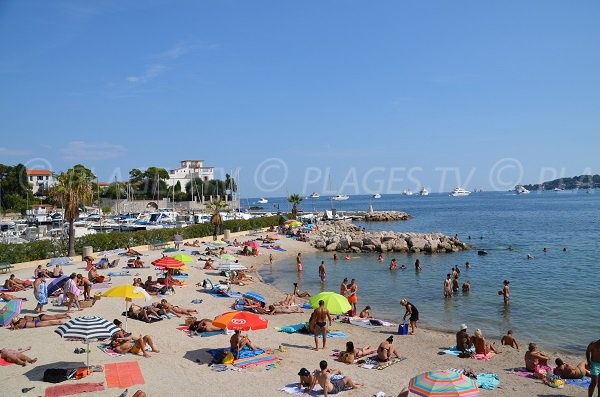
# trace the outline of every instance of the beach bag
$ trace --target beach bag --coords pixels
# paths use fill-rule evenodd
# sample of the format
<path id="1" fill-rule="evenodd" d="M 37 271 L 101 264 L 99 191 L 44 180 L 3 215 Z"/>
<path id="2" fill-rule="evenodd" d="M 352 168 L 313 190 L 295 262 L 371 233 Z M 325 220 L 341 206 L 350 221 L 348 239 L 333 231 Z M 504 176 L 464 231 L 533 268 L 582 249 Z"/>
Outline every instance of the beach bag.
<path id="1" fill-rule="evenodd" d="M 59 383 L 67 380 L 68 378 L 69 370 L 67 369 L 49 368 L 44 371 L 43 378 L 43 382 L 54 383 Z"/>
<path id="2" fill-rule="evenodd" d="M 398 334 L 401 335 L 407 335 L 408 333 L 408 324 L 404 323 L 405 324 L 400 324 L 398 328 Z"/>
<path id="3" fill-rule="evenodd" d="M 232 353 L 230 352 L 228 352 L 225 356 L 222 361 L 222 364 L 232 364 L 234 360 L 234 357 Z"/>

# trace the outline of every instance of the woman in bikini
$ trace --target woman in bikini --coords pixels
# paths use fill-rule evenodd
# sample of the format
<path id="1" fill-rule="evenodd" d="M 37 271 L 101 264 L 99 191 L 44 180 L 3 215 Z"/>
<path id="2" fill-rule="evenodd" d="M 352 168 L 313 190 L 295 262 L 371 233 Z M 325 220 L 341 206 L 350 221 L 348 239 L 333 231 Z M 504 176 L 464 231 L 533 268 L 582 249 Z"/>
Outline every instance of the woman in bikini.
<path id="1" fill-rule="evenodd" d="M 369 345 L 367 345 L 361 349 L 361 348 L 355 349 L 353 342 L 350 341 L 346 343 L 346 350 L 339 355 L 339 361 L 349 364 L 353 364 L 354 360 L 374 353 L 377 351 L 375 349 Z"/>
<path id="2" fill-rule="evenodd" d="M 187 315 L 198 314 L 198 311 L 194 309 L 188 309 L 168 303 L 166 299 L 162 299 L 160 303 L 161 304 L 163 308 L 179 317 L 182 315 Z"/>
<path id="3" fill-rule="evenodd" d="M 208 332 L 221 330 L 221 328 L 219 328 L 213 325 L 212 320 L 208 319 L 202 319 L 200 320 L 195 322 L 190 325 L 189 328 L 190 331 L 203 332 Z"/>
<path id="4" fill-rule="evenodd" d="M 48 316 L 52 317 L 52 315 L 44 314 L 39 315 L 41 316 L 35 317 L 28 316 L 18 319 L 16 318 L 12 320 L 10 328 L 12 330 L 43 327 L 57 325 L 62 325 L 64 321 L 56 319 L 48 319 L 47 320 Z M 39 318 L 45 318 L 42 316 L 46 316 L 46 319 L 43 320 Z M 25 318 L 28 317 L 29 319 Z"/>
<path id="5" fill-rule="evenodd" d="M 22 349 L 18 349 L 2 348 L 0 351 L 0 357 L 6 361 L 12 363 L 18 364 L 19 365 L 24 366 L 28 363 L 32 364 L 36 362 L 38 358 L 31 358 L 22 353 L 31 349 L 30 345 L 29 347 Z"/>

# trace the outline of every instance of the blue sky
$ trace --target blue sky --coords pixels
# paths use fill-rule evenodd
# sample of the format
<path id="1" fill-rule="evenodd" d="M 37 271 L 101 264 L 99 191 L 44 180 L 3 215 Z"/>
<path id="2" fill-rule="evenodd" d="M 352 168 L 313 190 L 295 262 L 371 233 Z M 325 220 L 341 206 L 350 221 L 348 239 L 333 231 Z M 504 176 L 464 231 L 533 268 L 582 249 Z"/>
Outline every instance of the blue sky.
<path id="1" fill-rule="evenodd" d="M 124 178 L 132 167 L 175 167 L 180 159 L 199 158 L 221 170 L 238 170 L 243 196 L 271 196 L 329 190 L 349 194 L 398 191 L 426 186 L 435 191 L 448 191 L 459 185 L 490 190 L 588 172 L 598 173 L 597 152 L 600 147 L 600 3 L 596 1 L 413 2 L 401 1 L 324 1 L 302 2 L 262 1 L 0 1 L 0 163 L 24 163 L 33 168 L 51 168 L 57 172 L 79 162 L 93 169 L 101 180 Z"/>

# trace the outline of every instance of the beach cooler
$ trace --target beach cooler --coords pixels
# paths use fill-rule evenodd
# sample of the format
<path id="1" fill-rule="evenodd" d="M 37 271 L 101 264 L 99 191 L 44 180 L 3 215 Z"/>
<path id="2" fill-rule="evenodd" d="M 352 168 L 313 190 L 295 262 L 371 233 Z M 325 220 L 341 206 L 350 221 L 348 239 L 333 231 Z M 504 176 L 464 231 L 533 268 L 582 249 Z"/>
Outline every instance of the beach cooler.
<path id="1" fill-rule="evenodd" d="M 400 324 L 398 328 L 398 334 L 401 335 L 407 335 L 408 333 L 408 324 L 404 323 L 405 324 Z"/>

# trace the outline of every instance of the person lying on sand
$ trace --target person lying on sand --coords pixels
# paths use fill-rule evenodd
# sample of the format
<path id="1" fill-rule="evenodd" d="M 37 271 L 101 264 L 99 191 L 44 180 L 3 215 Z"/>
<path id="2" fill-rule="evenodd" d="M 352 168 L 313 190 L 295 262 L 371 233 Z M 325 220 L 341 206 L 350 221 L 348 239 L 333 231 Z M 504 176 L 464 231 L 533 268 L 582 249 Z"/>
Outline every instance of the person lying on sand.
<path id="1" fill-rule="evenodd" d="M 10 294 L 1 292 L 3 293 L 0 293 L 0 299 L 7 301 L 13 300 L 20 299 L 24 301 L 27 301 L 27 298 L 20 298 Z"/>
<path id="2" fill-rule="evenodd" d="M 160 303 L 162 309 L 166 310 L 168 312 L 172 313 L 178 317 L 180 317 L 183 315 L 187 315 L 198 314 L 198 311 L 195 309 L 190 309 L 182 308 L 182 307 L 170 304 L 166 299 L 162 299 Z"/>
<path id="3" fill-rule="evenodd" d="M 587 366 L 586 362 L 582 362 L 575 366 L 564 363 L 562 359 L 556 358 L 555 362 L 557 366 L 553 371 L 555 375 L 559 376 L 563 379 L 580 379 L 586 376 L 590 376 L 590 372 Z"/>
<path id="4" fill-rule="evenodd" d="M 319 363 L 320 369 L 314 373 L 314 381 L 305 392 L 310 394 L 316 385 L 317 382 L 323 389 L 325 397 L 331 394 L 336 394 L 348 388 L 353 389 L 360 388 L 362 385 L 354 383 L 351 378 L 347 377 L 331 379 L 332 374 L 341 375 L 341 371 L 329 370 L 327 361 L 323 360 Z"/>
<path id="5" fill-rule="evenodd" d="M 213 266 L 214 262 L 213 260 L 209 258 L 205 263 L 203 269 L 208 270 L 218 270 Z"/>
<path id="6" fill-rule="evenodd" d="M 19 349 L 2 348 L 0 351 L 0 357 L 6 361 L 12 363 L 17 364 L 22 366 L 26 366 L 27 362 L 31 364 L 36 362 L 38 358 L 31 358 L 25 355 L 23 352 L 30 350 L 32 346 L 29 346 L 23 349 L 19 348 Z"/>
<path id="7" fill-rule="evenodd" d="M 151 357 L 145 350 L 146 344 L 150 346 L 152 352 L 159 353 L 160 351 L 156 349 L 152 340 L 151 337 L 147 335 L 143 336 L 139 335 L 135 340 L 132 339 L 119 341 L 119 339 L 114 339 L 111 345 L 116 353 L 123 354 L 130 353 L 138 355 L 141 353 L 144 357 Z"/>
<path id="8" fill-rule="evenodd" d="M 265 315 L 286 314 L 301 313 L 303 312 L 298 306 L 270 305 L 266 308 L 258 306 L 252 307 L 247 308 L 247 310 L 253 312 L 257 314 Z"/>
<path id="9" fill-rule="evenodd" d="M 525 361 L 526 367 L 530 372 L 534 372 L 536 368 L 536 365 L 546 366 L 550 357 L 545 354 L 541 352 L 537 351 L 537 347 L 535 343 L 529 343 L 528 350 L 525 354 Z"/>
<path id="10" fill-rule="evenodd" d="M 310 297 L 312 295 L 307 291 L 299 292 L 298 283 L 293 283 L 294 289 L 292 295 L 302 298 Z"/>
<path id="11" fill-rule="evenodd" d="M 153 320 L 148 316 L 153 315 L 159 320 L 163 320 L 162 319 L 159 314 L 153 308 L 149 310 L 145 308 L 132 303 L 130 307 L 127 312 L 127 316 L 130 318 L 136 319 L 149 323 Z"/>
<path id="12" fill-rule="evenodd" d="M 362 348 L 355 348 L 353 342 L 349 341 L 350 342 L 346 342 L 346 350 L 340 353 L 339 357 L 339 361 L 349 364 L 353 364 L 354 360 L 374 353 L 377 351 L 369 345 L 366 345 Z"/>
<path id="13" fill-rule="evenodd" d="M 132 268 L 143 268 L 144 266 L 144 261 L 141 260 L 139 256 L 138 256 L 134 259 L 129 259 L 127 263 L 127 267 Z"/>
<path id="14" fill-rule="evenodd" d="M 199 247 L 201 246 L 199 240 L 196 240 L 192 243 L 186 242 L 183 244 L 184 246 Z"/>
<path id="15" fill-rule="evenodd" d="M 39 316 L 37 318 L 30 318 L 29 320 L 23 317 L 19 319 L 18 318 L 14 318 L 11 323 L 10 329 L 13 330 L 29 328 L 36 328 L 50 326 L 58 325 L 62 325 L 64 321 L 53 319 L 40 320 Z M 50 316 L 52 315 L 42 314 L 41 316 Z"/>
<path id="16" fill-rule="evenodd" d="M 519 346 L 516 340 L 513 336 L 512 334 L 512 330 L 508 330 L 507 335 L 503 336 L 501 339 L 501 344 L 504 345 L 510 346 L 518 350 L 519 350 Z"/>
<path id="17" fill-rule="evenodd" d="M 400 355 L 393 345 L 393 336 L 389 336 L 387 339 L 380 344 L 377 350 L 377 355 L 380 361 L 387 361 L 391 359 L 393 354 L 400 359 Z"/>
<path id="18" fill-rule="evenodd" d="M 21 279 L 16 278 L 14 274 L 11 274 L 4 284 L 4 288 L 10 291 L 24 291 L 25 289 L 24 283 Z"/>
<path id="19" fill-rule="evenodd" d="M 122 255 L 129 256 L 133 256 L 138 257 L 142 255 L 142 254 L 137 251 L 132 249 L 128 246 L 126 248 L 126 252 Z"/>
<path id="20" fill-rule="evenodd" d="M 221 330 L 222 329 L 213 325 L 212 320 L 208 319 L 201 319 L 203 320 L 196 321 L 189 326 L 189 330 L 193 332 L 193 331 L 198 332 L 208 332 Z"/>

